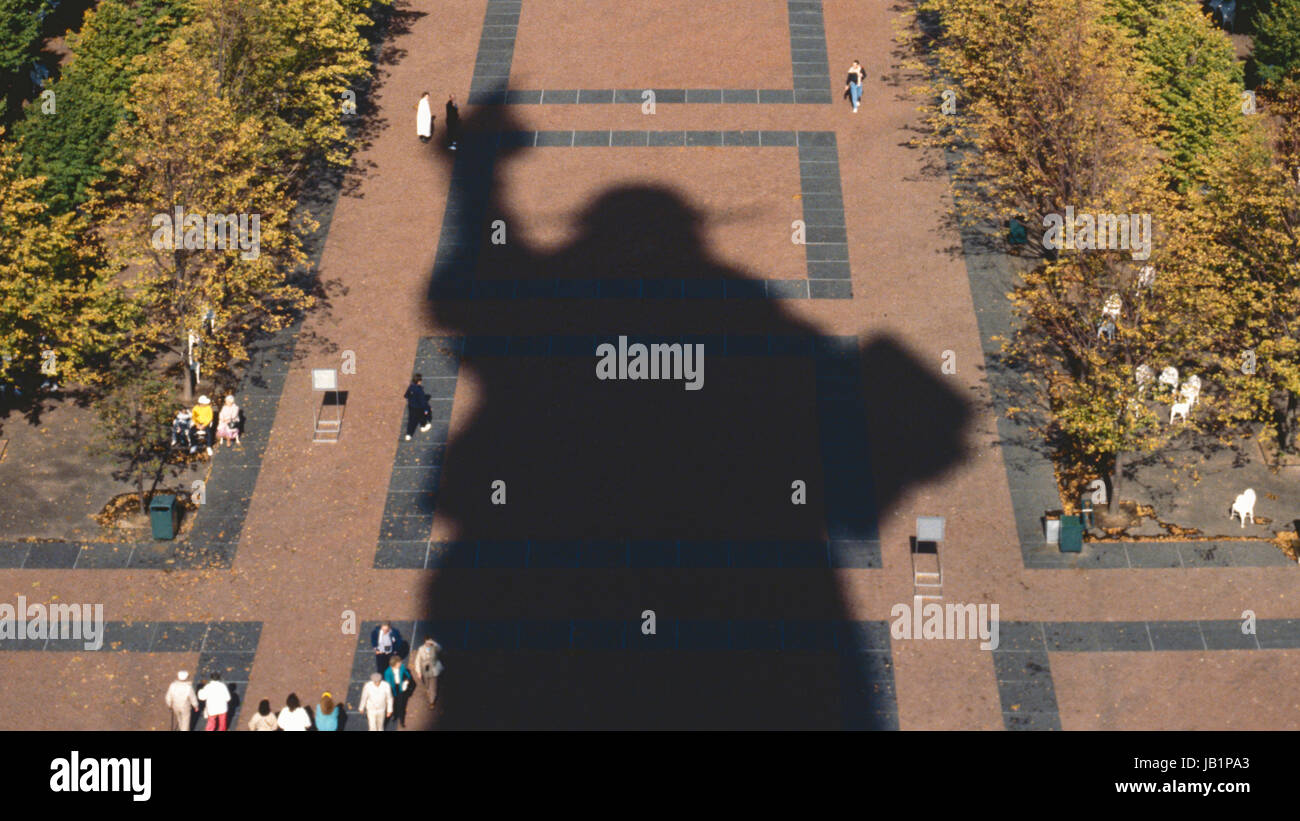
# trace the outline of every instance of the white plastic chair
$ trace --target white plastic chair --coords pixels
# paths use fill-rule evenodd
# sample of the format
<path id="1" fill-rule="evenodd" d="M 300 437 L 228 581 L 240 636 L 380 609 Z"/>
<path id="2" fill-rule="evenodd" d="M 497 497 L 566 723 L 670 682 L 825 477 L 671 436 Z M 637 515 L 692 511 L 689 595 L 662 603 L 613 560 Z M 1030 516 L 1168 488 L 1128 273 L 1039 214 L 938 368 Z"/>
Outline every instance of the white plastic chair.
<path id="1" fill-rule="evenodd" d="M 1158 379 L 1158 382 L 1163 385 L 1167 385 L 1172 390 L 1176 390 L 1179 384 L 1179 373 L 1177 368 L 1170 366 L 1162 370 Z"/>

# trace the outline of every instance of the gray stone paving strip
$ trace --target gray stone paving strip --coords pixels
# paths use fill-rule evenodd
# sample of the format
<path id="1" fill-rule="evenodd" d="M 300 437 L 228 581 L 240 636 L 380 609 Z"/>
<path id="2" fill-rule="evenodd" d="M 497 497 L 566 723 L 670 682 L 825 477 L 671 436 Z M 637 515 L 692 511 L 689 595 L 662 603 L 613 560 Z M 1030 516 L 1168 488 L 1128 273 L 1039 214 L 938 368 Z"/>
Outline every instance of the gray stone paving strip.
<path id="1" fill-rule="evenodd" d="M 999 626 L 1000 644 L 992 653 L 1006 730 L 1061 730 L 1060 719 L 1048 654 L 1054 652 L 1136 652 L 1300 649 L 1300 619 L 1262 619 L 1257 621 L 1255 634 L 1243 634 L 1240 620 L 1098 622 L 1001 622 Z"/>
<path id="2" fill-rule="evenodd" d="M 761 568 L 810 567 L 836 569 L 877 569 L 883 564 L 868 443 L 859 421 L 865 416 L 855 336 L 788 337 L 768 335 L 717 334 L 679 337 L 627 335 L 629 344 L 662 342 L 701 344 L 709 357 L 744 356 L 802 356 L 814 361 L 820 456 L 825 484 L 827 541 L 789 542 L 743 540 L 706 542 L 672 541 L 646 551 L 638 538 L 607 542 L 468 541 L 451 543 L 429 541 L 461 356 L 593 356 L 601 342 L 617 342 L 617 335 L 424 337 L 418 342 L 412 372 L 421 374 L 432 399 L 433 429 L 405 441 L 406 418 L 401 419 L 396 452 L 384 506 L 373 566 L 378 569 L 686 567 L 703 568 Z"/>
<path id="3" fill-rule="evenodd" d="M 832 132 L 802 131 L 644 131 L 600 130 L 592 131 L 523 131 L 466 137 L 454 162 L 451 186 L 439 240 L 429 294 L 431 299 L 624 298 L 647 299 L 850 299 L 853 295 L 836 135 Z M 477 229 L 486 221 L 490 182 L 493 177 L 497 151 L 502 148 L 719 147 L 729 146 L 792 147 L 797 149 L 805 236 L 805 279 L 685 280 L 681 279 L 533 280 L 478 280 L 475 275 L 483 238 Z"/>
<path id="4" fill-rule="evenodd" d="M 259 621 L 242 622 L 104 621 L 100 647 L 87 647 L 79 625 L 66 624 L 54 628 L 59 635 L 35 639 L 0 639 L 0 651 L 178 653 L 198 653 L 197 667 L 191 673 L 191 680 L 200 680 L 217 671 L 238 699 L 231 704 L 227 730 L 235 729 L 242 703 L 247 697 L 247 688 L 261 635 L 263 623 Z M 203 721 L 196 719 L 192 730 L 201 730 Z"/>
<path id="5" fill-rule="evenodd" d="M 841 709 L 845 730 L 899 730 L 897 702 L 888 621 L 824 621 L 659 620 L 656 635 L 642 635 L 639 621 L 589 620 L 520 620 L 496 621 L 459 619 L 435 621 L 392 621 L 407 647 L 417 647 L 432 635 L 446 651 L 465 652 L 515 650 L 529 652 L 629 652 L 646 653 L 699 652 L 805 652 L 840 655 L 845 669 L 841 677 Z M 368 639 L 380 622 L 376 620 L 360 624 L 346 703 L 359 704 L 361 690 L 374 668 L 374 654 Z M 347 730 L 366 730 L 366 722 L 359 712 L 348 713 Z"/>
<path id="6" fill-rule="evenodd" d="M 644 92 L 653 91 L 655 104 L 745 104 L 828 104 L 833 101 L 821 0 L 791 0 L 787 3 L 792 69 L 792 87 L 788 89 L 705 89 L 701 88 L 601 89 L 564 89 L 524 90 L 508 88 L 522 5 L 521 0 L 488 0 L 467 102 L 472 105 L 567 104 L 642 104 L 647 98 Z"/>
<path id="7" fill-rule="evenodd" d="M 1020 280 L 1005 252 L 988 248 L 989 239 L 974 228 L 961 229 L 962 250 L 987 367 L 986 373 L 996 410 L 999 447 L 1007 477 L 1022 560 L 1027 569 L 1105 569 L 1205 567 L 1297 567 L 1279 550 L 1269 542 L 1221 540 L 1210 542 L 1085 542 L 1081 554 L 1061 554 L 1057 546 L 1046 544 L 1042 518 L 1046 511 L 1061 508 L 1053 466 L 1048 456 L 1041 451 L 1041 439 L 1025 424 L 1007 417 L 1006 409 L 1028 390 L 1024 377 L 997 363 L 1000 345 L 993 337 L 1009 337 L 1014 319 L 1006 295 Z M 947 156 L 950 181 L 955 164 L 955 154 Z"/>

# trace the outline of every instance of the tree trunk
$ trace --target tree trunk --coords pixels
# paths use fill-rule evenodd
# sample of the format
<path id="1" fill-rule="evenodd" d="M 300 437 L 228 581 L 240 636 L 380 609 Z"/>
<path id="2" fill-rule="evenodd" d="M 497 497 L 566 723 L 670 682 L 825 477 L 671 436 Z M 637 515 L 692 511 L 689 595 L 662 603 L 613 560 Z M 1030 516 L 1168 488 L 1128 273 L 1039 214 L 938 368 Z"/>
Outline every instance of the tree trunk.
<path id="1" fill-rule="evenodd" d="M 194 396 L 194 374 L 189 362 L 187 353 L 182 353 L 182 366 L 184 375 L 182 397 L 184 403 L 187 407 L 193 404 Z"/>
<path id="2" fill-rule="evenodd" d="M 1123 457 L 1122 452 L 1116 452 L 1113 457 L 1113 466 L 1108 497 L 1109 509 L 1112 511 L 1119 511 L 1119 495 L 1121 491 L 1123 479 L 1122 475 L 1123 469 Z"/>
<path id="3" fill-rule="evenodd" d="M 1296 453 L 1300 437 L 1300 394 L 1294 391 L 1286 391 L 1286 408 L 1283 414 L 1280 429 L 1279 444 L 1283 451 L 1290 453 Z"/>
<path id="4" fill-rule="evenodd" d="M 148 515 L 148 504 L 146 498 L 144 476 L 144 472 L 138 469 L 136 473 L 137 483 L 137 489 L 140 506 L 140 511 L 142 515 Z"/>

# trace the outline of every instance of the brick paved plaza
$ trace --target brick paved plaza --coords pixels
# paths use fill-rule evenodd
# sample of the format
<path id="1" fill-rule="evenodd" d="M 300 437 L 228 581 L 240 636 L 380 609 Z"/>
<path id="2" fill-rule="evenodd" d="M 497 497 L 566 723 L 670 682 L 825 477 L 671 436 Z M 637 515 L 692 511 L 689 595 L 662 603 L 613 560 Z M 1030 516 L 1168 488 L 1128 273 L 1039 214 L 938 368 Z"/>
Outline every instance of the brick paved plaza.
<path id="1" fill-rule="evenodd" d="M 1260 541 L 1093 544 L 1070 556 L 1044 543 L 1039 517 L 1059 504 L 1049 462 L 1019 442 L 983 363 L 1009 325 L 1007 263 L 950 227 L 943 161 L 908 145 L 920 123 L 892 42 L 893 4 L 844 0 L 563 0 L 404 0 L 365 107 L 370 124 L 342 194 L 323 209 L 318 276 L 331 296 L 301 323 L 260 346 L 238 395 L 252 423 L 241 450 L 216 454 L 204 505 L 184 543 L 29 542 L 0 531 L 3 600 L 103 603 L 108 633 L 99 652 L 55 640 L 0 641 L 0 701 L 42 710 L 0 710 L 0 729 L 168 729 L 163 693 L 176 670 L 221 671 L 239 698 L 238 730 L 264 697 L 278 710 L 291 691 L 313 706 L 326 689 L 355 705 L 374 664 L 369 631 L 389 619 L 412 645 L 436 637 L 446 666 L 435 711 L 412 698 L 406 728 L 1300 729 L 1300 567 Z M 919 516 L 944 516 L 942 602 L 998 605 L 1001 641 L 891 639 L 891 608 L 914 601 L 911 543 Z M 703 383 L 596 379 L 597 346 L 635 342 L 701 345 Z M 355 356 L 339 443 L 313 443 L 312 368 L 339 368 L 346 351 Z M 433 399 L 432 429 L 405 441 L 403 389 L 416 371 Z M 839 98 L 844 68 L 856 57 L 867 67 L 861 112 Z M 423 145 L 413 134 L 414 104 L 427 89 L 436 105 L 435 141 Z M 455 153 L 444 144 L 441 102 L 452 92 L 461 101 L 462 137 Z M 1246 610 L 1259 618 L 1255 635 L 1239 629 Z M 799 219 L 808 243 L 790 242 Z"/>

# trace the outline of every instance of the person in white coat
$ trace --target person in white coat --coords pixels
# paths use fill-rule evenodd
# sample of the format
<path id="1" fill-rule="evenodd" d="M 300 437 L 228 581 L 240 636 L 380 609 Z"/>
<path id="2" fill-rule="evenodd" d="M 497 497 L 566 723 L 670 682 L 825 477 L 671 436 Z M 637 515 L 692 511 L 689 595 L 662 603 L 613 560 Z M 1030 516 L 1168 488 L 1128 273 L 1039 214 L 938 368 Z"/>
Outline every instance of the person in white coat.
<path id="1" fill-rule="evenodd" d="M 433 118 L 429 92 L 425 91 L 423 94 L 417 106 L 417 134 L 422 143 L 427 143 L 431 139 L 433 127 Z"/>
<path id="2" fill-rule="evenodd" d="M 205 731 L 227 731 L 227 712 L 232 697 L 228 688 L 221 680 L 219 673 L 212 673 L 210 680 L 197 692 L 197 698 L 204 703 L 204 713 L 206 717 Z"/>
<path id="3" fill-rule="evenodd" d="M 312 725 L 312 720 L 307 710 L 302 707 L 296 694 L 290 693 L 286 700 L 286 705 L 280 712 L 277 719 L 277 725 L 280 731 L 307 731 Z"/>
<path id="4" fill-rule="evenodd" d="M 188 672 L 183 670 L 178 672 L 176 680 L 170 684 L 165 697 L 165 703 L 172 711 L 174 718 L 173 729 L 183 732 L 189 731 L 193 712 L 197 710 L 199 705 L 192 682 L 188 681 Z"/>
<path id="5" fill-rule="evenodd" d="M 391 689 L 388 684 L 379 673 L 374 673 L 367 684 L 363 687 L 358 708 L 362 712 L 366 715 L 369 731 L 383 731 L 385 720 L 392 715 L 394 703 Z"/>

